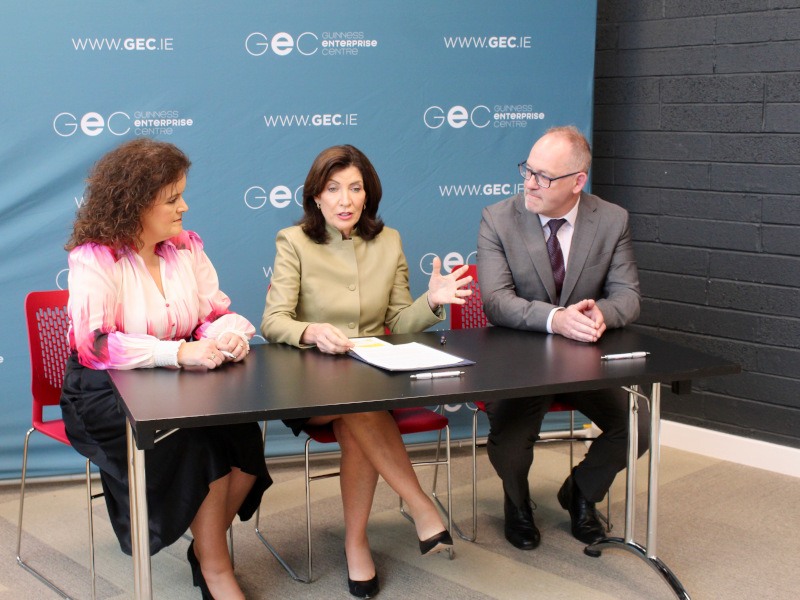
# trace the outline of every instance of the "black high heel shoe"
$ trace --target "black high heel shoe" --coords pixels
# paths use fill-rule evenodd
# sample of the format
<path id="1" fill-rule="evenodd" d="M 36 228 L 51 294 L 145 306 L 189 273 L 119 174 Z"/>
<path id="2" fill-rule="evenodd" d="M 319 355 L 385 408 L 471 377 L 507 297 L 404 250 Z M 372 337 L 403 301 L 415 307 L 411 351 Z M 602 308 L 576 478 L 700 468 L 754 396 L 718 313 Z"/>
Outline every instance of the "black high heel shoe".
<path id="1" fill-rule="evenodd" d="M 347 555 L 345 550 L 344 552 L 346 564 L 347 578 L 348 586 L 350 594 L 359 598 L 373 598 L 380 592 L 379 582 L 377 572 L 371 579 L 364 581 L 355 581 L 350 578 L 349 573 L 349 569 L 347 566 Z"/>
<path id="2" fill-rule="evenodd" d="M 214 599 L 208 588 L 202 573 L 201 566 L 193 550 L 194 539 L 190 544 L 187 550 L 187 559 L 192 569 L 193 585 L 196 587 L 200 587 L 201 594 L 203 600 L 214 600 Z"/>
<path id="3" fill-rule="evenodd" d="M 355 581 L 349 578 L 349 571 L 347 580 L 350 594 L 359 598 L 374 598 L 379 592 L 380 588 L 377 574 L 371 579 L 364 581 Z"/>
<path id="4" fill-rule="evenodd" d="M 446 529 L 425 540 L 419 540 L 419 545 L 422 556 L 426 556 L 450 549 L 453 545 L 453 541 L 449 532 Z"/>

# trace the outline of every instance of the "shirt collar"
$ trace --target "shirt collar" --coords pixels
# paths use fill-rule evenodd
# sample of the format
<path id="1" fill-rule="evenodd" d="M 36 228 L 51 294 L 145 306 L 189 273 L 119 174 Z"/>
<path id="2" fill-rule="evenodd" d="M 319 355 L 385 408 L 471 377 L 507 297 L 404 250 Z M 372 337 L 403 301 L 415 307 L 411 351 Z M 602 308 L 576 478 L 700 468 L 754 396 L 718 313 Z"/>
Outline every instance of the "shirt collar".
<path id="1" fill-rule="evenodd" d="M 578 210 L 580 202 L 580 195 L 578 200 L 570 211 L 561 217 L 558 217 L 566 219 L 567 223 L 574 228 L 577 217 Z M 540 214 L 536 216 L 538 216 L 543 229 L 547 224 L 553 217 L 547 217 Z"/>

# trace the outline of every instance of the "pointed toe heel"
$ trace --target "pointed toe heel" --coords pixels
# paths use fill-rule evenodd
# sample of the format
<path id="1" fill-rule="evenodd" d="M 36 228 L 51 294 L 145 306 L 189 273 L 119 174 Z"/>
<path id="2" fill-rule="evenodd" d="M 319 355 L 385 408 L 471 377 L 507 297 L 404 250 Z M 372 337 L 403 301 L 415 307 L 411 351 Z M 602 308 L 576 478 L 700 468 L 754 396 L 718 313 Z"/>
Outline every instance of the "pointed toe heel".
<path id="1" fill-rule="evenodd" d="M 374 598 L 379 592 L 380 588 L 377 574 L 372 578 L 365 581 L 354 581 L 348 576 L 348 586 L 350 594 L 359 598 Z"/>
<path id="2" fill-rule="evenodd" d="M 453 546 L 453 541 L 449 531 L 444 530 L 425 540 L 419 540 L 420 551 L 423 556 L 427 556 L 433 554 L 449 549 Z"/>

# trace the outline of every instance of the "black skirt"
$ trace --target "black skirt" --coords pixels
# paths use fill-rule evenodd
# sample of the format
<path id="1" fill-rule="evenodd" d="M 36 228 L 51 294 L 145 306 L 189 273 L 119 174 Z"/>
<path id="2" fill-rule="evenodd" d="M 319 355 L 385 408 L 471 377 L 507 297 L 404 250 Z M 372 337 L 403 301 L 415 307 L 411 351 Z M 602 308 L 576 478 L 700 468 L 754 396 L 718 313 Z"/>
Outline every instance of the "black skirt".
<path id="1" fill-rule="evenodd" d="M 296 418 L 292 419 L 284 419 L 283 422 L 285 425 L 291 429 L 295 436 L 299 436 L 305 426 L 310 419 L 308 418 Z"/>
<path id="2" fill-rule="evenodd" d="M 145 452 L 146 479 L 151 555 L 176 541 L 188 528 L 209 491 L 210 484 L 230 473 L 233 466 L 255 476 L 256 481 L 237 513 L 242 520 L 248 520 L 259 506 L 263 493 L 272 483 L 265 464 L 260 427 L 255 423 L 236 425 L 181 429 L 157 443 L 154 448 Z M 118 405 L 107 371 L 82 367 L 74 354 L 68 359 L 61 399 L 61 406 L 67 434 L 74 448 L 99 468 L 110 520 L 123 552 L 131 554 L 130 518 L 125 417 Z"/>

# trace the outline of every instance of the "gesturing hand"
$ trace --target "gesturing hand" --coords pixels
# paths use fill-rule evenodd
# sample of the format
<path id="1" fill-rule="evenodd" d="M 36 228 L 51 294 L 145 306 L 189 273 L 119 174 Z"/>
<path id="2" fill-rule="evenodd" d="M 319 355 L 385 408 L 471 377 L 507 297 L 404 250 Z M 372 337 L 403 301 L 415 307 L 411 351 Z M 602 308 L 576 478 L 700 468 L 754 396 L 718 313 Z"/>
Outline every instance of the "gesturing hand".
<path id="1" fill-rule="evenodd" d="M 602 335 L 606 329 L 603 315 L 594 300 L 588 299 L 569 306 L 554 313 L 551 325 L 553 332 L 574 340 L 586 342 L 596 342 Z"/>
<path id="2" fill-rule="evenodd" d="M 354 343 L 342 333 L 339 329 L 328 323 L 312 323 L 306 328 L 301 337 L 302 344 L 315 344 L 319 350 L 325 353 L 336 354 L 344 353 L 354 346 Z"/>
<path id="3" fill-rule="evenodd" d="M 472 281 L 472 276 L 461 277 L 469 268 L 465 265 L 445 276 L 441 275 L 441 260 L 438 256 L 434 256 L 432 264 L 432 274 L 429 282 L 428 295 L 428 302 L 433 311 L 443 304 L 465 304 L 463 298 L 472 295 L 472 289 L 461 289 Z"/>

